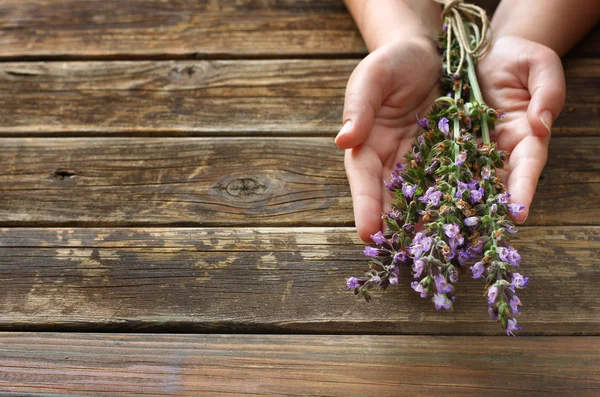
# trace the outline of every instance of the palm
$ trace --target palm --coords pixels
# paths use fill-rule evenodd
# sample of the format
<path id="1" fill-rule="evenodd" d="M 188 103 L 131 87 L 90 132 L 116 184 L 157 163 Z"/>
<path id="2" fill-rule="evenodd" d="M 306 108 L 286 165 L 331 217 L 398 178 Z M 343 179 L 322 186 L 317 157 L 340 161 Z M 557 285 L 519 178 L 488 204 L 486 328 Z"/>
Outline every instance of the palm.
<path id="1" fill-rule="evenodd" d="M 404 154 L 410 149 L 418 130 L 416 123 L 416 115 L 425 115 L 439 93 L 437 84 L 439 67 L 439 56 L 433 48 L 412 45 L 405 43 L 396 43 L 373 52 L 365 61 L 367 69 L 373 64 L 375 69 L 367 71 L 378 77 L 370 89 L 381 90 L 381 101 L 374 108 L 374 118 L 363 144 L 346 152 L 346 168 L 352 189 L 356 222 L 359 235 L 363 240 L 368 241 L 370 235 L 381 229 L 381 213 L 388 209 L 393 196 L 385 189 L 384 180 L 389 180 L 391 172 L 396 168 L 395 164 L 404 160 Z"/>
<path id="2" fill-rule="evenodd" d="M 378 113 L 372 131 L 364 145 L 366 150 L 371 151 L 374 170 L 380 175 L 379 181 L 385 180 L 389 181 L 391 173 L 396 169 L 396 163 L 405 162 L 404 156 L 410 149 L 420 128 L 416 124 L 416 114 L 424 116 L 435 99 L 440 95 L 436 86 L 426 91 L 418 87 L 410 87 L 405 85 L 403 89 L 396 92 L 386 101 Z M 382 181 L 381 186 L 382 207 L 377 214 L 387 211 L 393 198 Z M 414 103 L 401 99 L 394 98 L 407 95 L 407 91 L 412 91 L 412 98 L 424 97 L 425 99 Z"/>
<path id="3" fill-rule="evenodd" d="M 549 139 L 549 132 L 539 120 L 539 103 L 534 103 L 533 94 L 541 88 L 548 89 L 547 74 L 561 68 L 558 57 L 523 39 L 511 38 L 503 38 L 496 42 L 489 53 L 483 57 L 478 66 L 478 77 L 486 103 L 494 109 L 503 109 L 506 113 L 504 120 L 496 125 L 496 129 L 491 135 L 492 140 L 496 141 L 499 149 L 511 152 L 506 172 L 501 172 L 502 179 L 508 186 L 515 202 L 529 206 L 535 192 L 538 178 L 546 162 Z M 555 100 L 560 103 L 564 95 L 564 81 L 561 94 L 560 80 L 549 82 L 556 85 Z M 517 220 L 522 221 L 526 218 L 527 213 L 523 213 Z"/>

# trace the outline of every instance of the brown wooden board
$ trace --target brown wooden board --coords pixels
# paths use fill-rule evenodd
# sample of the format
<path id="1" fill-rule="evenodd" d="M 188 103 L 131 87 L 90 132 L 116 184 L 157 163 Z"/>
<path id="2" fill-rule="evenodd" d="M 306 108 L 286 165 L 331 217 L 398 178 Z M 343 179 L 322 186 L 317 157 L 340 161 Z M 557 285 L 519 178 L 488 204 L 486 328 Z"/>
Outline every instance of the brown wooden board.
<path id="1" fill-rule="evenodd" d="M 281 60 L 90 62 L 36 62 L 0 63 L 0 136 L 221 136 L 228 135 L 269 136 L 334 136 L 340 128 L 346 82 L 359 60 Z M 600 61 L 593 59 L 570 59 L 565 62 L 568 88 L 567 106 L 553 128 L 554 136 L 600 135 L 599 97 L 596 87 L 600 85 Z"/>
<path id="2" fill-rule="evenodd" d="M 352 228 L 269 228 L 249 229 L 205 228 L 146 228 L 52 229 L 6 228 L 0 230 L 0 279 L 4 280 L 0 294 L 0 330 L 77 330 L 181 332 L 437 334 L 502 335 L 501 326 L 489 319 L 483 282 L 464 273 L 459 283 L 454 313 L 436 311 L 430 299 L 421 299 L 409 286 L 412 279 L 409 267 L 402 268 L 400 285 L 392 287 L 369 303 L 358 299 L 344 287 L 348 276 L 360 276 L 368 261 L 362 256 L 363 246 Z M 600 335 L 600 295 L 595 292 L 600 279 L 600 229 L 596 227 L 523 227 L 513 241 L 523 257 L 521 273 L 531 278 L 530 285 L 519 293 L 524 305 L 519 321 L 526 334 L 555 335 Z"/>
<path id="3" fill-rule="evenodd" d="M 351 17 L 345 9 L 342 0 L 249 0 L 237 1 L 181 0 L 165 2 L 160 0 L 98 1 L 72 0 L 4 0 L 0 6 L 0 34 L 3 38 L 1 59 L 140 59 L 246 57 L 335 56 L 365 56 L 367 50 Z M 594 44 L 600 30 L 596 29 L 571 52 L 572 56 L 596 56 L 599 50 Z M 491 16 L 497 4 L 497 0 L 473 1 L 483 6 Z"/>
<path id="4" fill-rule="evenodd" d="M 47 139 L 7 138 L 1 140 L 0 173 L 0 225 L 11 226 L 250 226 L 353 226 L 352 202 L 343 164 L 343 152 L 328 138 L 58 138 Z M 551 145 L 550 159 L 542 177 L 527 225 L 585 224 L 597 225 L 600 206 L 600 138 L 554 138 Z"/>
<path id="5" fill-rule="evenodd" d="M 154 335 L 150 334 L 2 333 L 0 337 L 0 390 L 6 395 L 65 395 L 122 396 L 141 395 L 164 396 L 170 395 L 201 396 L 231 395 L 284 396 L 421 396 L 425 394 L 464 396 L 596 396 L 600 386 L 600 337 L 525 337 L 514 339 L 502 337 L 363 336 L 251 335 Z"/>
<path id="6" fill-rule="evenodd" d="M 4 0 L 0 7 L 0 34 L 2 38 L 2 58 L 100 59 L 115 58 L 176 58 L 237 57 L 342 56 L 364 54 L 366 49 L 352 19 L 341 0 L 280 0 L 276 1 L 192 0 L 163 1 L 159 0 L 98 1 L 76 0 Z"/>

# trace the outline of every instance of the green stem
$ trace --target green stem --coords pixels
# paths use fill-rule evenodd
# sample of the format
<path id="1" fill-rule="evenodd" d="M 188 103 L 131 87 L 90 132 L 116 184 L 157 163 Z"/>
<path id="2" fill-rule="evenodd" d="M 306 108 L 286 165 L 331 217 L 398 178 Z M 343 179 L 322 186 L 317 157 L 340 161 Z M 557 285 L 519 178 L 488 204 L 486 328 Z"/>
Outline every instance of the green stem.
<path id="1" fill-rule="evenodd" d="M 468 66 L 467 71 L 469 82 L 474 96 L 479 106 L 483 105 L 484 103 L 480 88 L 478 83 L 476 74 L 475 67 L 472 57 L 468 53 L 466 54 L 467 66 Z M 483 142 L 486 144 L 490 144 L 489 131 L 487 121 L 487 114 L 484 112 L 481 116 L 481 127 Z"/>

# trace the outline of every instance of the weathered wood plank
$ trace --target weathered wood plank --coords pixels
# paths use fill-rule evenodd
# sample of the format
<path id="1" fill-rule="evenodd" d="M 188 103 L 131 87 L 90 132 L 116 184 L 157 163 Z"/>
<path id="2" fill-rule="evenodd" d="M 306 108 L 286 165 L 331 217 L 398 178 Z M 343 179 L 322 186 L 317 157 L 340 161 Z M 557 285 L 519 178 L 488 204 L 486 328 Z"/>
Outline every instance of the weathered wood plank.
<path id="1" fill-rule="evenodd" d="M 486 396 L 596 396 L 600 386 L 600 337 L 526 337 L 510 340 L 500 337 L 357 336 L 257 335 L 198 335 L 14 333 L 1 333 L 0 338 L 0 390 L 21 395 L 27 393 L 61 395 L 151 395 L 156 396 L 177 395 L 210 396 L 221 395 L 352 396 L 378 395 L 385 396 L 420 396 L 425 393 L 448 394 L 455 396 L 480 396 L 484 390 Z"/>
<path id="2" fill-rule="evenodd" d="M 357 60 L 286 60 L 282 61 L 211 61 L 8 63 L 0 64 L 0 129 L 2 135 L 171 135 L 332 135 L 340 126 L 345 86 Z"/>
<path id="3" fill-rule="evenodd" d="M 80 225 L 176 224 L 181 225 L 305 225 L 352 224 L 351 200 L 342 162 L 343 153 L 335 148 L 331 139 L 313 138 L 255 140 L 240 138 L 224 139 L 182 138 L 160 139 L 66 139 L 2 139 L 0 207 L 0 218 L 4 224 L 22 225 L 29 224 L 50 225 L 75 222 Z"/>
<path id="4" fill-rule="evenodd" d="M 344 56 L 366 55 L 367 50 L 351 17 L 345 9 L 341 0 L 250 0 L 236 1 L 182 0 L 165 2 L 160 0 L 138 0 L 123 2 L 112 1 L 94 2 L 79 0 L 4 0 L 0 6 L 1 59 L 27 58 L 45 59 L 188 58 L 244 57 L 319 56 L 327 55 Z M 595 29 L 569 56 L 598 56 L 597 39 L 600 29 Z M 483 6 L 491 17 L 499 0 L 480 0 L 473 2 Z"/>
<path id="5" fill-rule="evenodd" d="M 366 49 L 351 17 L 345 9 L 342 1 L 334 0 L 244 0 L 240 1 L 228 0 L 179 0 L 175 1 L 145 0 L 91 2 L 82 0 L 4 0 L 0 7 L 0 28 L 3 59 L 18 57 L 63 59 L 68 58 L 91 58 L 98 59 L 131 57 L 154 58 L 254 57 L 267 56 L 325 55 L 334 54 L 338 56 L 364 54 Z"/>
<path id="6" fill-rule="evenodd" d="M 340 127 L 345 85 L 358 60 L 297 60 L 239 61 L 100 62 L 66 62 L 0 63 L 0 136 L 130 136 L 134 135 L 195 136 L 233 135 L 334 136 Z M 599 135 L 600 114 L 600 98 L 595 87 L 600 86 L 600 59 L 572 59 L 565 62 L 568 85 L 567 107 L 553 129 L 554 136 Z"/>
<path id="7" fill-rule="evenodd" d="M 474 280 L 465 274 L 458 286 L 455 313 L 437 312 L 430 301 L 421 299 L 409 286 L 412 277 L 409 268 L 402 268 L 400 284 L 367 304 L 345 289 L 345 278 L 359 274 L 367 265 L 362 253 L 363 246 L 352 228 L 236 229 L 155 228 L 47 229 L 10 228 L 0 230 L 0 278 L 4 281 L 0 293 L 0 330 L 111 330 L 174 332 L 342 333 L 413 334 L 453 334 L 498 335 L 502 333 L 500 326 L 489 319 L 481 280 Z M 523 227 L 514 241 L 523 258 L 522 273 L 531 277 L 530 286 L 519 294 L 525 306 L 519 320 L 526 334 L 559 335 L 600 335 L 600 295 L 595 292 L 600 278 L 600 227 Z"/>
<path id="8" fill-rule="evenodd" d="M 259 140 L 250 138 L 64 138 L 42 139 L 8 138 L 0 140 L 0 225 L 11 226 L 157 226 L 161 225 L 198 226 L 302 226 L 351 226 L 353 222 L 351 197 L 343 165 L 343 152 L 337 149 L 330 138 L 272 138 Z M 527 225 L 599 224 L 600 196 L 600 138 L 554 138 L 551 145 L 550 159 L 542 178 Z"/>

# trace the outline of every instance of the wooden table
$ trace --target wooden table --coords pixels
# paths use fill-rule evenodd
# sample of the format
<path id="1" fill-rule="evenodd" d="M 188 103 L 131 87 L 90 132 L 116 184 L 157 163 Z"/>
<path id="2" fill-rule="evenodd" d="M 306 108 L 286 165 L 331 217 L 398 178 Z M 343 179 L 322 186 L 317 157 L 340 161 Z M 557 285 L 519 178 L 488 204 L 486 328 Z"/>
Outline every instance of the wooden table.
<path id="1" fill-rule="evenodd" d="M 567 106 L 554 127 L 548 164 L 540 181 L 532 213 L 515 241 L 532 284 L 523 292 L 522 337 L 509 339 L 488 318 L 480 280 L 461 280 L 456 312 L 440 313 L 409 289 L 410 275 L 405 269 L 400 285 L 367 305 L 344 290 L 344 279 L 364 269 L 363 246 L 355 235 L 349 190 L 343 167 L 343 154 L 332 143 L 339 126 L 347 77 L 367 51 L 341 0 L 221 1 L 197 0 L 160 1 L 1 0 L 0 11 L 0 330 L 0 396 L 256 395 L 373 396 L 425 395 L 502 396 L 600 396 L 600 95 L 600 35 L 597 29 L 564 59 L 568 85 Z"/>

